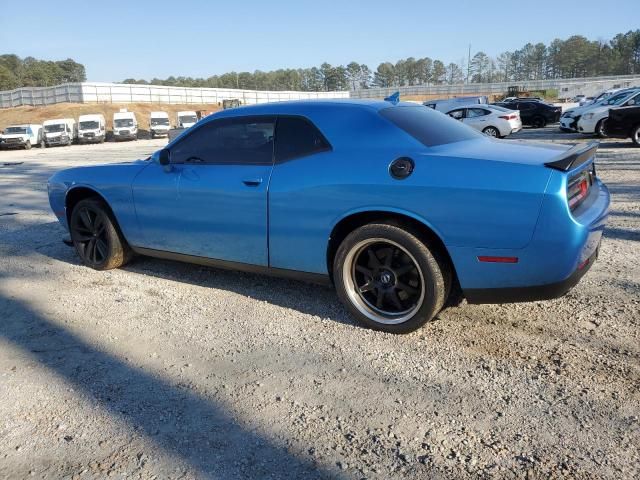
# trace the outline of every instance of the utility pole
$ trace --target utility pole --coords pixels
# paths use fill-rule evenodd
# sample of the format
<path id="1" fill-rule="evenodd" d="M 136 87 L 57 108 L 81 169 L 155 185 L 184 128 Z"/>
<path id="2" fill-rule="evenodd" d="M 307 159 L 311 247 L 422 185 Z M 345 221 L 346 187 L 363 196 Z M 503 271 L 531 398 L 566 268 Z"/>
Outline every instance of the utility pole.
<path id="1" fill-rule="evenodd" d="M 471 49 L 471 44 L 469 44 L 468 53 L 467 72 L 467 76 L 466 83 L 468 84 L 470 80 L 470 67 L 471 55 L 470 57 Z"/>

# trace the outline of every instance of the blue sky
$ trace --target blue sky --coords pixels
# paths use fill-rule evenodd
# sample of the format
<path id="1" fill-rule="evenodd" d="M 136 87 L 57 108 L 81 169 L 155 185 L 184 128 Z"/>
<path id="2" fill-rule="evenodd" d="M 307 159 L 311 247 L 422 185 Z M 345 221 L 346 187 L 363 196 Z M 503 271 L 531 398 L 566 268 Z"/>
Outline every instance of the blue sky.
<path id="1" fill-rule="evenodd" d="M 66 0 L 61 2 L 31 0 L 26 6 L 29 18 L 0 14 L 0 52 L 46 59 L 72 58 L 85 64 L 89 81 L 119 81 L 129 77 L 150 79 L 176 75 L 205 77 L 230 71 L 247 71 L 318 65 L 325 61 L 335 65 L 355 60 L 374 69 L 382 61 L 427 56 L 449 62 L 458 62 L 466 57 L 468 45 L 492 55 L 519 48 L 527 42 L 545 42 L 579 33 L 593 39 L 609 39 L 615 34 L 640 27 L 636 0 L 615 1 L 615 11 L 604 9 L 602 1 L 537 1 L 521 2 L 494 0 L 490 2 L 468 1 L 338 1 L 310 2 L 288 0 L 219 2 L 203 1 L 124 0 L 95 2 Z M 0 12 L 10 10 L 16 3 L 12 0 L 0 0 Z M 527 10 L 520 14 L 511 11 L 518 5 Z"/>

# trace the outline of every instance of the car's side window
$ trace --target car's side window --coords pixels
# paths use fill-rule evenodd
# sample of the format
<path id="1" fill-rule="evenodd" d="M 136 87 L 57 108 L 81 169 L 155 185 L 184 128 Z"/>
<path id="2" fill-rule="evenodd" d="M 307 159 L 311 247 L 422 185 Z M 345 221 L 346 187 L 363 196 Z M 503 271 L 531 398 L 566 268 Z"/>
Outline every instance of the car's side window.
<path id="1" fill-rule="evenodd" d="M 308 119 L 301 117 L 283 116 L 278 118 L 276 130 L 275 159 L 276 163 L 281 162 L 332 149 L 331 146 L 319 130 Z"/>
<path id="2" fill-rule="evenodd" d="M 271 164 L 273 160 L 274 128 L 274 119 L 270 117 L 240 117 L 219 120 L 204 124 L 188 134 L 173 146 L 170 150 L 171 163 L 202 164 Z"/>
<path id="3" fill-rule="evenodd" d="M 473 118 L 483 116 L 490 112 L 487 112 L 486 110 L 478 108 L 469 108 L 467 112 L 467 117 L 469 118 Z"/>
<path id="4" fill-rule="evenodd" d="M 448 115 L 455 119 L 460 120 L 464 117 L 464 109 L 459 109 L 448 112 Z"/>

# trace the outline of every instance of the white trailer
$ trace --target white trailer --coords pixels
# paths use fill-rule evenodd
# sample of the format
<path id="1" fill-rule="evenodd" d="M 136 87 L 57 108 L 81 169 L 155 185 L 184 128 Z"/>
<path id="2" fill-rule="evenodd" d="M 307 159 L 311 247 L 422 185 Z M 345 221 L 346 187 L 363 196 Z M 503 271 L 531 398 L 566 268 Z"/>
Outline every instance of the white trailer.
<path id="1" fill-rule="evenodd" d="M 169 116 L 167 112 L 161 111 L 157 111 L 153 112 L 150 112 L 149 123 L 149 129 L 151 138 L 162 137 L 168 136 L 168 133 L 170 129 Z"/>
<path id="2" fill-rule="evenodd" d="M 59 119 L 47 120 L 43 122 L 44 136 L 44 143 L 46 147 L 58 145 L 63 145 L 70 146 L 77 138 L 77 125 L 74 119 L 70 118 L 63 119 Z"/>
<path id="3" fill-rule="evenodd" d="M 78 143 L 102 143 L 105 141 L 106 133 L 106 124 L 104 116 L 101 114 L 88 114 L 79 116 L 78 121 Z"/>
<path id="4" fill-rule="evenodd" d="M 137 140 L 138 129 L 138 125 L 136 117 L 134 113 L 126 110 L 114 113 L 113 118 L 113 132 L 115 141 L 126 140 Z"/>
<path id="5" fill-rule="evenodd" d="M 6 127 L 4 131 L 0 136 L 0 149 L 19 148 L 30 149 L 33 145 L 43 147 L 43 136 L 42 125 L 34 124 L 23 124 L 21 125 L 13 125 Z"/>

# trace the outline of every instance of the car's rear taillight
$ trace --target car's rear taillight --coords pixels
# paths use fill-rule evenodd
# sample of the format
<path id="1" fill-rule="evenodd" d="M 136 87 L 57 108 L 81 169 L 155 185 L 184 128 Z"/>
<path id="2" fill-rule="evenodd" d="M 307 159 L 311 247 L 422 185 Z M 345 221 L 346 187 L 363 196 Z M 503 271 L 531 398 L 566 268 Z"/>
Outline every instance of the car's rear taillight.
<path id="1" fill-rule="evenodd" d="M 567 188 L 567 199 L 571 211 L 575 210 L 584 200 L 588 196 L 590 188 L 591 188 L 595 174 L 595 168 L 592 163 L 591 168 L 583 171 L 571 177 L 570 177 Z"/>
<path id="2" fill-rule="evenodd" d="M 514 120 L 519 117 L 518 116 L 517 114 L 511 114 L 507 115 L 503 115 L 499 117 L 499 118 L 507 120 Z"/>

